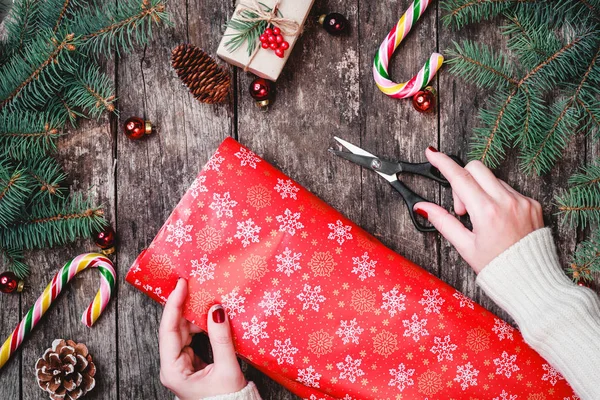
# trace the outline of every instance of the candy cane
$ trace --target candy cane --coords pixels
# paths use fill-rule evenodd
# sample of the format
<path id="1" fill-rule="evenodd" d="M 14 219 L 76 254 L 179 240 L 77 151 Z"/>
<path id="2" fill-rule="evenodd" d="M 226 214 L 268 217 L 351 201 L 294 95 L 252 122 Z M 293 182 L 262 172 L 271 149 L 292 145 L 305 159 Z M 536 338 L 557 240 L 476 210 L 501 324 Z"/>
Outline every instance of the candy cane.
<path id="1" fill-rule="evenodd" d="M 0 348 L 0 370 L 22 343 L 24 339 L 34 328 L 67 284 L 73 277 L 81 271 L 88 268 L 97 268 L 101 275 L 101 281 L 100 288 L 92 302 L 83 314 L 81 319 L 82 323 L 89 327 L 93 325 L 106 307 L 111 297 L 115 285 L 116 275 L 112 261 L 101 254 L 95 253 L 81 254 L 68 262 L 61 268 L 29 311 Z"/>
<path id="2" fill-rule="evenodd" d="M 442 65 L 444 59 L 442 55 L 438 53 L 433 53 L 417 75 L 406 82 L 400 83 L 396 83 L 391 80 L 388 71 L 388 67 L 389 61 L 397 47 L 410 31 L 413 26 L 423 13 L 429 4 L 429 0 L 415 0 L 403 15 L 381 44 L 375 56 L 373 67 L 373 72 L 375 81 L 379 89 L 388 96 L 395 98 L 405 98 L 414 96 L 417 92 L 423 89 L 435 75 Z"/>

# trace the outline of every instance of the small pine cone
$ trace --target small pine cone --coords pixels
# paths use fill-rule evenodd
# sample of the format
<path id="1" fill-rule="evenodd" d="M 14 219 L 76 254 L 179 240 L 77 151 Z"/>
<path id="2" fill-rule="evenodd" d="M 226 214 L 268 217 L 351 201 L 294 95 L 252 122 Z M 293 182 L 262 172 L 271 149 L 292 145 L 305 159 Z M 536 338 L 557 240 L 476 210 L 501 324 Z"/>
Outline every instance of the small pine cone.
<path id="1" fill-rule="evenodd" d="M 173 49 L 171 59 L 172 65 L 179 77 L 188 88 L 195 98 L 201 102 L 210 104 L 222 102 L 226 100 L 228 96 L 230 83 L 230 77 L 226 70 L 219 66 L 212 57 L 202 50 L 190 44 L 182 44 Z"/>
<path id="2" fill-rule="evenodd" d="M 42 357 L 36 363 L 36 370 L 38 385 L 49 394 L 49 398 L 53 400 L 76 400 L 86 395 L 95 385 L 95 380 L 96 368 L 85 344 L 78 344 L 70 340 L 57 339 L 52 344 L 52 348 L 47 349 Z"/>

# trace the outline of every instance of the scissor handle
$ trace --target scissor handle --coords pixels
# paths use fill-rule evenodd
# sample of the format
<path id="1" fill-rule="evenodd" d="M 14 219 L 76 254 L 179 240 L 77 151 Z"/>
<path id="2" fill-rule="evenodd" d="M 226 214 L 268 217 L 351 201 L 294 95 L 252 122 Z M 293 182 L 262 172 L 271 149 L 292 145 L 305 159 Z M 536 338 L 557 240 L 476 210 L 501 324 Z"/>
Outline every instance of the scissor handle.
<path id="1" fill-rule="evenodd" d="M 422 224 L 417 220 L 415 211 L 414 210 L 414 204 L 421 202 L 430 202 L 423 198 L 411 190 L 405 185 L 401 182 L 397 180 L 390 182 L 390 183 L 401 195 L 405 202 L 408 208 L 409 214 L 411 218 L 414 225 L 418 231 L 425 232 L 437 232 L 436 228 L 432 226 L 426 226 Z"/>
<path id="2" fill-rule="evenodd" d="M 428 178 L 440 183 L 445 186 L 450 185 L 446 178 L 442 175 L 440 171 L 429 162 L 419 163 L 412 163 L 402 162 L 400 164 L 402 168 L 402 172 L 417 174 Z M 463 168 L 464 164 L 461 159 L 454 155 L 450 155 L 448 156 Z"/>

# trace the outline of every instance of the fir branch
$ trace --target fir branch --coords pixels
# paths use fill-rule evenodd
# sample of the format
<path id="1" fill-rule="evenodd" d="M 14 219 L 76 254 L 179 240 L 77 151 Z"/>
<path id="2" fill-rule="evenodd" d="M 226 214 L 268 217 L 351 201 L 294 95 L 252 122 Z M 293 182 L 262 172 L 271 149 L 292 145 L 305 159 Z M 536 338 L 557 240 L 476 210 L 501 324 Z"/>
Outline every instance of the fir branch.
<path id="1" fill-rule="evenodd" d="M 28 43 L 35 35 L 38 27 L 38 20 L 40 16 L 40 0 L 21 0 L 14 3 L 5 25 L 8 36 L 8 40 L 6 52 L 6 56 L 20 53 Z"/>
<path id="2" fill-rule="evenodd" d="M 24 258 L 23 251 L 20 249 L 5 248 L 0 245 L 0 253 L 4 266 L 17 275 L 20 279 L 24 279 L 29 273 L 29 266 L 24 263 Z"/>
<path id="3" fill-rule="evenodd" d="M 538 0 L 448 0 L 440 4 L 446 13 L 442 18 L 444 25 L 453 27 L 459 29 L 470 23 L 479 22 L 485 19 L 490 19 L 500 14 L 510 8 L 519 3 L 534 2 Z"/>
<path id="4" fill-rule="evenodd" d="M 42 159 L 29 159 L 24 163 L 24 167 L 27 173 L 32 177 L 35 184 L 30 202 L 35 202 L 40 201 L 39 197 L 58 198 L 64 198 L 67 192 L 66 188 L 61 186 L 67 177 L 62 168 L 54 158 L 50 157 L 46 157 Z"/>
<path id="5" fill-rule="evenodd" d="M 571 259 L 571 262 L 568 271 L 576 282 L 581 280 L 590 281 L 593 279 L 592 272 L 600 272 L 600 231 L 597 230 L 590 239 L 579 243 Z"/>
<path id="6" fill-rule="evenodd" d="M 16 160 L 24 160 L 31 157 L 38 158 L 47 153 L 56 149 L 56 141 L 62 134 L 61 130 L 62 125 L 59 121 L 50 118 L 49 113 L 31 112 L 16 112 L 4 110 L 0 112 L 0 150 L 0 156 L 9 157 Z"/>
<path id="7" fill-rule="evenodd" d="M 595 162 L 587 166 L 582 167 L 578 172 L 574 174 L 569 178 L 568 183 L 572 189 L 581 189 L 591 187 L 596 187 L 600 188 L 600 159 L 597 159 Z"/>
<path id="8" fill-rule="evenodd" d="M 555 200 L 558 206 L 558 211 L 562 216 L 564 221 L 568 221 L 571 226 L 578 226 L 584 228 L 590 223 L 598 223 L 600 220 L 600 194 L 597 188 L 583 187 L 585 188 L 571 188 L 561 195 L 556 197 Z"/>
<path id="9" fill-rule="evenodd" d="M 6 227 L 18 218 L 25 206 L 25 204 L 32 190 L 32 184 L 31 180 L 26 173 L 25 169 L 19 166 L 15 166 L 6 160 L 0 162 L 0 227 Z"/>
<path id="10" fill-rule="evenodd" d="M 110 112 L 115 112 L 115 107 L 114 103 L 116 100 L 110 77 L 103 73 L 96 67 L 83 66 L 77 73 L 73 84 L 69 86 L 65 92 L 63 102 L 70 104 L 69 108 L 76 107 L 84 110 L 89 114 L 95 117 L 99 116 L 106 110 Z"/>

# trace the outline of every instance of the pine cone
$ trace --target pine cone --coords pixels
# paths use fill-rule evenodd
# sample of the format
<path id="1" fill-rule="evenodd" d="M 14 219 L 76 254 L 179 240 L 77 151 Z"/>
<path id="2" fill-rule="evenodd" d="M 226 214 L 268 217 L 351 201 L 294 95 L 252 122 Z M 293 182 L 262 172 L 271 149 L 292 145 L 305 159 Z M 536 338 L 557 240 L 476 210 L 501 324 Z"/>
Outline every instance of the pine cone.
<path id="1" fill-rule="evenodd" d="M 171 59 L 172 65 L 179 77 L 189 89 L 195 98 L 201 102 L 211 104 L 225 101 L 229 93 L 230 77 L 226 70 L 221 67 L 204 51 L 190 44 L 181 44 L 173 50 Z"/>
<path id="2" fill-rule="evenodd" d="M 70 340 L 56 339 L 52 344 L 52 348 L 47 349 L 42 357 L 36 362 L 36 369 L 38 385 L 45 391 L 49 393 L 50 400 L 75 400 L 80 398 L 95 387 L 95 380 L 96 368 L 85 344 L 78 344 Z"/>

